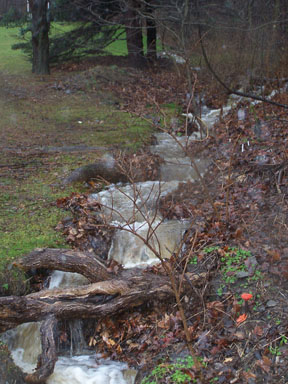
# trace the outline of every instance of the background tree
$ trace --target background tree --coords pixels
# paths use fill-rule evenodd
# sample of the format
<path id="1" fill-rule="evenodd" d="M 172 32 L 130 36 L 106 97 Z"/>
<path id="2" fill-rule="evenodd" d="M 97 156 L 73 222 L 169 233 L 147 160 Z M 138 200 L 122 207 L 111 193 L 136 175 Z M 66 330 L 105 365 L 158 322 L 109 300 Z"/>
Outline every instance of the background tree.
<path id="1" fill-rule="evenodd" d="M 32 38 L 32 48 L 33 52 L 32 61 L 32 72 L 36 74 L 50 74 L 49 63 L 49 33 L 50 23 L 47 10 L 48 4 L 48 0 L 29 0 L 29 3 L 32 14 L 32 22 L 31 26 Z"/>

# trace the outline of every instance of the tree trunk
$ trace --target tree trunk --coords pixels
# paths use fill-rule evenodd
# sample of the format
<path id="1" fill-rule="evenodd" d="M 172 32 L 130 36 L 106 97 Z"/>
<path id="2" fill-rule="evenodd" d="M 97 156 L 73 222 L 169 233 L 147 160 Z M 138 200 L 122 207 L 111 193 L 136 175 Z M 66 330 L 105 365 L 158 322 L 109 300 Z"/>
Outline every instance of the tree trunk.
<path id="1" fill-rule="evenodd" d="M 49 34 L 50 23 L 48 19 L 47 6 L 48 0 L 29 0 L 30 7 L 32 14 L 32 72 L 36 74 L 50 74 L 49 61 Z"/>
<path id="2" fill-rule="evenodd" d="M 151 61 L 156 61 L 157 59 L 157 47 L 156 49 L 157 33 L 156 24 L 155 20 L 153 16 L 153 9 L 148 4 L 146 11 L 147 17 L 146 15 L 146 20 L 147 40 L 147 59 Z"/>
<path id="3" fill-rule="evenodd" d="M 129 61 L 133 66 L 138 67 L 142 67 L 145 65 L 145 61 L 143 47 L 143 41 L 141 20 L 140 16 L 137 10 L 139 9 L 139 5 L 137 0 L 131 0 L 127 1 L 128 9 L 125 16 L 126 16 L 125 23 L 126 21 L 126 38 L 128 54 Z"/>

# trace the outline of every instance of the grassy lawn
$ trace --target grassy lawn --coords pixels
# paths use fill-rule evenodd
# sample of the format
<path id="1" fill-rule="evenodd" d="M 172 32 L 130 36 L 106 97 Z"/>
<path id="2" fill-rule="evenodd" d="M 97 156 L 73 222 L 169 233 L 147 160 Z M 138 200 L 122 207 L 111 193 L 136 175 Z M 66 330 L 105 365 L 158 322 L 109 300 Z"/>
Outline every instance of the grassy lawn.
<path id="1" fill-rule="evenodd" d="M 56 208 L 54 204 L 57 198 L 70 194 L 73 187 L 63 189 L 59 181 L 73 169 L 94 161 L 106 152 L 101 147 L 112 148 L 117 147 L 135 150 L 147 140 L 151 132 L 150 126 L 139 119 L 131 116 L 127 113 L 102 106 L 94 106 L 83 99 L 81 94 L 70 101 L 65 99 L 58 103 L 34 104 L 28 109 L 29 100 L 23 100 L 5 109 L 2 115 L 1 136 L 6 135 L 6 143 L 8 147 L 21 147 L 23 152 L 27 148 L 48 146 L 53 147 L 85 145 L 92 147 L 100 147 L 99 151 L 89 153 L 73 154 L 58 153 L 42 156 L 23 156 L 11 155 L 1 156 L 1 165 L 12 165 L 30 164 L 23 170 L 24 174 L 14 176 L 8 172 L 1 180 L 0 199 L 0 241 L 2 245 L 0 252 L 0 261 L 4 261 L 30 251 L 34 248 L 47 246 L 52 247 L 64 246 L 63 238 L 53 230 L 60 219 L 65 213 Z"/>
<path id="2" fill-rule="evenodd" d="M 115 103 L 115 97 L 106 90 L 102 92 L 98 84 L 94 84 L 96 92 L 86 82 L 81 89 L 68 94 L 53 88 L 55 82 L 67 77 L 67 73 L 58 73 L 46 78 L 33 77 L 31 73 L 31 65 L 20 50 L 12 50 L 11 45 L 17 41 L 18 28 L 10 28 L 0 27 L 0 107 L 1 111 L 0 138 L 1 151 L 0 158 L 0 238 L 0 272 L 5 269 L 8 262 L 38 247 L 62 247 L 67 246 L 62 236 L 55 231 L 55 227 L 61 218 L 68 214 L 58 209 L 55 204 L 57 198 L 69 195 L 73 191 L 78 191 L 86 188 L 82 185 L 63 187 L 61 181 L 71 170 L 94 161 L 112 148 L 136 150 L 151 136 L 151 127 L 140 119 L 120 110 Z M 77 146 L 86 145 L 90 147 L 99 147 L 99 150 L 76 153 L 61 152 L 40 154 L 39 148 L 48 147 Z M 4 275 L 0 273 L 0 286 L 7 283 Z M 119 51 L 125 51 L 121 40 L 118 45 Z M 56 25 L 58 34 L 62 25 Z M 74 85 L 73 79 L 70 86 Z"/>
<path id="3" fill-rule="evenodd" d="M 23 74 L 27 75 L 31 70 L 31 64 L 21 49 L 14 50 L 10 47 L 14 44 L 21 42 L 20 31 L 20 27 L 8 27 L 0 26 L 0 55 L 1 59 L 0 64 L 0 71 L 4 71 L 11 74 Z M 105 50 L 106 54 L 111 54 L 117 56 L 124 56 L 128 54 L 126 42 L 126 33 L 123 28 L 123 32 L 118 40 L 111 43 Z M 69 31 L 77 27 L 77 23 L 65 24 L 67 23 L 52 22 L 50 28 L 50 35 L 55 36 Z M 144 51 L 146 51 L 146 34 L 143 38 Z M 26 34 L 25 38 L 29 38 L 29 34 Z M 160 41 L 159 43 L 159 49 L 160 47 Z"/>
<path id="4" fill-rule="evenodd" d="M 19 27 L 12 28 L 0 27 L 0 58 L 1 56 L 0 65 L 0 71 L 7 72 L 13 74 L 26 74 L 30 73 L 31 69 L 31 64 L 28 59 L 21 50 L 12 50 L 11 46 L 19 41 L 17 37 L 19 36 Z"/>

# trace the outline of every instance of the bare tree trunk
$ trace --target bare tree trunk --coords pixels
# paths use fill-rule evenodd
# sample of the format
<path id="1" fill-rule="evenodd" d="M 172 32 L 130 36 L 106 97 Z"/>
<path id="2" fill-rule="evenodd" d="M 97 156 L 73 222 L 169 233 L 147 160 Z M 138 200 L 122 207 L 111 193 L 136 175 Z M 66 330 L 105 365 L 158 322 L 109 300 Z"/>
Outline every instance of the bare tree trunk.
<path id="1" fill-rule="evenodd" d="M 143 47 L 143 41 L 141 20 L 140 16 L 137 10 L 139 7 L 138 0 L 128 0 L 127 3 L 128 9 L 126 13 L 126 36 L 128 55 L 129 60 L 132 65 L 138 67 L 142 67 L 145 65 L 145 61 Z"/>
<path id="2" fill-rule="evenodd" d="M 153 8 L 149 5 L 147 5 L 146 11 L 147 17 L 146 15 L 146 20 L 147 40 L 147 59 L 151 61 L 155 61 L 157 58 L 157 49 L 156 45 L 157 37 L 157 33 L 156 22 L 153 16 Z"/>
<path id="3" fill-rule="evenodd" d="M 50 23 L 48 19 L 47 10 L 47 6 L 48 0 L 29 0 L 30 8 L 32 12 L 32 48 L 33 52 L 32 67 L 32 72 L 36 74 L 50 74 L 49 61 L 49 39 L 48 32 L 49 34 Z"/>

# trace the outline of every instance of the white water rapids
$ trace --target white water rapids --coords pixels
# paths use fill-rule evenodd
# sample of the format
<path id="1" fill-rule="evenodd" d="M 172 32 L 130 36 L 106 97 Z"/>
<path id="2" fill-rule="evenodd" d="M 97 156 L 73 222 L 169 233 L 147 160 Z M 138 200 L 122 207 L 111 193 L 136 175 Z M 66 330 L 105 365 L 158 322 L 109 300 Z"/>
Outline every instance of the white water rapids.
<path id="1" fill-rule="evenodd" d="M 157 228 L 154 235 L 150 237 L 150 242 L 163 257 L 168 257 L 176 250 L 184 231 L 189 225 L 188 221 L 173 220 L 165 221 L 158 226 L 162 219 L 158 209 L 159 197 L 177 189 L 179 182 L 192 181 L 196 179 L 195 171 L 191 165 L 189 158 L 185 156 L 177 143 L 166 133 L 156 133 L 157 144 L 151 147 L 151 152 L 157 154 L 163 158 L 165 163 L 161 165 L 161 182 L 154 182 L 150 181 L 138 183 L 134 187 L 130 185 L 113 185 L 106 190 L 97 194 L 91 195 L 91 199 L 96 199 L 106 206 L 105 213 L 111 215 L 111 223 L 137 231 L 142 236 L 147 238 L 152 229 Z M 85 350 L 85 346 L 80 345 L 85 342 L 81 336 L 81 320 L 76 326 L 78 334 L 75 343 L 79 348 L 81 354 L 77 355 L 77 348 L 72 348 L 70 357 L 60 355 L 56 364 L 54 372 L 46 383 L 48 384 L 133 384 L 137 371 L 130 370 L 126 364 L 102 359 L 97 355 Z M 15 363 L 26 372 L 31 372 L 35 369 L 38 356 L 41 350 L 39 330 L 40 323 L 22 324 L 13 330 L 7 332 L 3 337 L 11 351 Z M 155 255 L 142 241 L 130 232 L 118 229 L 112 241 L 109 257 L 118 261 L 126 267 L 144 265 L 157 262 Z M 54 271 L 50 283 L 50 289 L 56 287 L 75 286 L 86 282 L 84 278 L 76 274 Z M 217 110 L 209 110 L 205 108 L 202 114 L 202 121 L 209 128 L 213 126 L 221 111 Z M 204 174 L 209 163 L 207 159 L 196 159 L 200 173 Z M 194 140 L 200 137 L 198 133 L 188 137 L 178 138 L 183 144 L 188 140 Z M 72 328 L 70 333 L 75 332 L 75 327 Z M 135 209 L 135 203 L 139 209 Z M 109 209 L 112 205 L 114 210 Z"/>

